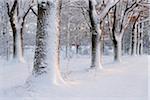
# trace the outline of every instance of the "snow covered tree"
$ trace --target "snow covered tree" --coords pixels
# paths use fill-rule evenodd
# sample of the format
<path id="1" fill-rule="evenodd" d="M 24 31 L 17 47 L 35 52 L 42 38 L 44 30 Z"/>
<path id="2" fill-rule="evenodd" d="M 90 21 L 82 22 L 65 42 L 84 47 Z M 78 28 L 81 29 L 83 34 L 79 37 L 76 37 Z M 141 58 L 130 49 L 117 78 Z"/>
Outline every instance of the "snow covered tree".
<path id="1" fill-rule="evenodd" d="M 136 55 L 137 43 L 137 38 L 138 28 L 138 24 L 137 24 L 140 17 L 140 13 L 136 16 L 135 16 L 132 29 L 132 33 L 131 37 L 132 35 L 131 42 L 131 55 Z"/>
<path id="2" fill-rule="evenodd" d="M 134 9 L 138 7 L 138 3 L 142 2 L 141 1 L 133 0 L 134 1 L 127 0 L 125 1 L 121 1 L 116 5 L 115 6 L 111 11 L 109 15 L 110 16 L 110 20 L 109 20 L 111 24 L 110 31 L 111 29 L 111 38 L 113 42 L 114 50 L 114 59 L 115 61 L 119 61 L 119 62 L 121 61 L 122 49 L 122 41 L 125 31 L 126 30 L 129 23 L 131 19 L 131 15 L 132 17 L 134 13 L 133 12 Z"/>
<path id="3" fill-rule="evenodd" d="M 17 60 L 21 62 L 24 62 L 23 51 L 23 31 L 24 27 L 25 19 L 29 12 L 32 8 L 33 0 L 8 0 L 6 4 L 7 4 L 7 11 L 9 18 L 10 24 L 12 29 L 13 35 L 13 59 Z"/>
<path id="4" fill-rule="evenodd" d="M 99 3 L 95 0 L 89 0 L 89 15 L 91 27 L 92 39 L 92 55 L 91 64 L 91 68 L 102 68 L 100 60 L 100 43 L 101 45 L 100 40 L 101 34 L 100 25 L 106 16 L 107 14 L 113 6 L 114 6 L 120 1 L 118 0 L 113 0 L 115 1 L 109 0 L 105 0 L 107 1 L 101 0 Z"/>
<path id="5" fill-rule="evenodd" d="M 62 82 L 61 74 L 60 71 L 59 56 L 60 42 L 59 44 L 60 30 L 60 22 L 61 4 L 61 0 L 38 0 L 38 12 L 37 17 L 38 17 L 37 21 L 37 25 L 36 42 L 36 48 L 35 53 L 34 64 L 33 75 L 36 77 L 46 74 L 46 75 L 51 78 L 47 79 L 51 81 L 51 83 L 55 83 Z"/>
<path id="6" fill-rule="evenodd" d="M 7 7 L 9 19 L 13 33 L 13 58 L 15 58 L 17 54 L 15 53 L 17 52 L 16 49 L 16 35 L 17 31 L 16 26 L 14 21 L 15 17 L 14 14 L 15 16 L 15 12 L 17 5 L 17 0 L 15 0 L 11 8 L 10 7 L 9 3 L 7 3 Z"/>

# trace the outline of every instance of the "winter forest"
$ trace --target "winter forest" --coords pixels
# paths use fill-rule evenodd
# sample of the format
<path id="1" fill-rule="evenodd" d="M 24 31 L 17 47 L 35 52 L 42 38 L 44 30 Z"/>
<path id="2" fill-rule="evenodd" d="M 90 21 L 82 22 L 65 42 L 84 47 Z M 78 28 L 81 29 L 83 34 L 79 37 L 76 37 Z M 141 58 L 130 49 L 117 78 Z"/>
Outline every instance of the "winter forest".
<path id="1" fill-rule="evenodd" d="M 149 84 L 150 71 L 148 67 L 150 66 L 150 0 L 0 0 L 0 100 L 149 100 Z"/>

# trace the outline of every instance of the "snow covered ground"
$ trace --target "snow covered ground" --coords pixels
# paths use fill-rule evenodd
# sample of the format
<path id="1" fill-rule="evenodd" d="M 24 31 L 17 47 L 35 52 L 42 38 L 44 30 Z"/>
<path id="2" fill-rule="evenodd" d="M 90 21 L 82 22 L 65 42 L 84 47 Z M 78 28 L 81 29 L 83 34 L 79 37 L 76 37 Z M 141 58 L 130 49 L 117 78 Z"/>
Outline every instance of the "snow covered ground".
<path id="1" fill-rule="evenodd" d="M 66 80 L 66 84 L 58 85 L 53 85 L 40 80 L 36 81 L 36 85 L 31 86 L 27 85 L 26 81 L 31 73 L 32 67 L 32 56 L 27 56 L 27 61 L 25 64 L 7 63 L 1 60 L 0 63 L 0 100 L 148 100 L 148 64 L 148 56 L 124 57 L 121 63 L 113 63 L 111 57 L 104 57 L 103 70 L 99 71 L 89 71 L 88 69 L 90 66 L 90 58 L 85 56 L 76 57 L 72 58 L 69 62 L 67 60 L 63 60 L 61 61 L 61 65 L 63 76 Z M 26 55 L 31 55 L 30 53 Z M 150 62 L 150 57 L 149 60 Z"/>

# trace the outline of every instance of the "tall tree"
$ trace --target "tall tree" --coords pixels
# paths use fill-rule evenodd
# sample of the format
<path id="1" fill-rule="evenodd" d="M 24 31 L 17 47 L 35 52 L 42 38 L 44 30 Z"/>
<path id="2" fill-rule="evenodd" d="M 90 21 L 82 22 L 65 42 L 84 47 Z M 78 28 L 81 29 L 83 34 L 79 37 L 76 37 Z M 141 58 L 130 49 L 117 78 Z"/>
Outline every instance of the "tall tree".
<path id="1" fill-rule="evenodd" d="M 60 37 L 60 22 L 61 4 L 61 0 L 38 0 L 38 11 L 37 18 L 38 16 L 37 25 L 36 42 L 36 47 L 34 60 L 34 64 L 33 75 L 37 77 L 37 76 L 41 76 L 41 75 L 45 74 L 49 76 L 52 83 L 62 82 L 63 81 L 61 77 L 60 68 L 59 59 Z"/>
<path id="2" fill-rule="evenodd" d="M 33 0 L 18 0 L 20 1 L 16 0 L 8 0 L 7 4 L 6 2 L 7 6 L 7 11 L 9 18 L 10 24 L 12 29 L 13 37 L 13 59 L 15 59 L 21 62 L 24 62 L 23 51 L 23 31 L 24 27 L 25 19 L 29 12 L 32 8 L 32 6 Z"/>
<path id="3" fill-rule="evenodd" d="M 13 32 L 13 58 L 16 58 L 17 53 L 16 48 L 16 35 L 17 31 L 15 21 L 15 12 L 17 5 L 17 0 L 15 0 L 13 3 L 12 7 L 10 8 L 9 2 L 8 4 L 7 2 L 7 7 L 10 24 Z"/>
<path id="4" fill-rule="evenodd" d="M 92 40 L 92 55 L 91 64 L 91 68 L 97 68 L 95 69 L 99 68 L 97 69 L 101 68 L 100 69 L 102 68 L 100 60 L 100 42 L 101 32 L 100 25 L 104 19 L 105 17 L 112 7 L 116 5 L 119 1 L 120 0 L 113 0 L 115 1 L 109 0 L 105 0 L 107 1 L 102 0 L 99 2 L 98 2 L 95 0 L 89 0 L 89 15 L 91 27 L 91 32 L 92 36 L 91 34 Z"/>
<path id="5" fill-rule="evenodd" d="M 132 36 L 131 40 L 132 38 L 131 43 L 131 55 L 136 55 L 136 51 L 137 41 L 137 36 L 138 26 L 137 22 L 138 24 L 138 20 L 140 16 L 140 12 L 137 16 L 136 15 L 133 23 L 132 31 L 132 35 L 130 36 Z"/>
<path id="6" fill-rule="evenodd" d="M 110 26 L 111 34 L 111 38 L 113 42 L 114 52 L 114 60 L 119 62 L 121 61 L 122 49 L 122 42 L 123 36 L 128 25 L 132 17 L 130 16 L 133 16 L 133 9 L 137 8 L 138 7 L 138 3 L 142 2 L 141 1 L 133 0 L 134 1 L 127 0 L 125 1 L 121 1 L 116 5 L 115 6 L 111 11 L 110 14 L 111 12 L 110 17 L 111 15 L 110 19 L 111 27 Z"/>

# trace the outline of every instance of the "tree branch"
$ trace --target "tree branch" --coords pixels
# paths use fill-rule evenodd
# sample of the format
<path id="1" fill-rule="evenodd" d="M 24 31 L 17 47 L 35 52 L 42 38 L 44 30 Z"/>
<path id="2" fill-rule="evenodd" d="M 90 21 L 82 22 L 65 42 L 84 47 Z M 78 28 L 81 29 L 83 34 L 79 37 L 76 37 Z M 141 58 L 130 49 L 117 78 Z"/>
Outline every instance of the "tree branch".
<path id="1" fill-rule="evenodd" d="M 31 6 L 31 10 L 36 17 L 37 15 L 37 14 Z"/>
<path id="2" fill-rule="evenodd" d="M 101 13 L 99 16 L 100 22 L 101 23 L 106 16 L 107 14 L 110 10 L 112 8 L 121 0 L 116 0 L 112 2 L 113 1 L 111 1 L 107 3 L 105 8 Z"/>

